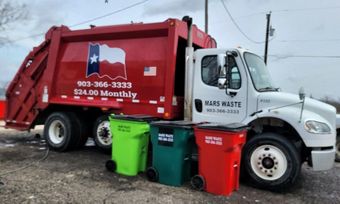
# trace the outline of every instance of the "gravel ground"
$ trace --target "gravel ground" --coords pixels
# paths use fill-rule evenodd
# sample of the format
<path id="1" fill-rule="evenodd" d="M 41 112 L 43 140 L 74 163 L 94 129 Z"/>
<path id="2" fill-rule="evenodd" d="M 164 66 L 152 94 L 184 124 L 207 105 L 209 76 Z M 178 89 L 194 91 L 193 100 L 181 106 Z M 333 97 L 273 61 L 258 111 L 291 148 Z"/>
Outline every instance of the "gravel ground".
<path id="1" fill-rule="evenodd" d="M 91 143 L 81 150 L 64 153 L 58 153 L 51 151 L 47 153 L 44 140 L 36 137 L 35 134 L 41 134 L 41 127 L 29 133 L 7 130 L 0 128 L 0 203 L 116 203 L 216 203 L 328 203 L 340 203 L 340 164 L 335 164 L 334 168 L 328 171 L 314 172 L 304 165 L 300 179 L 296 186 L 284 193 L 277 193 L 256 189 L 241 183 L 240 189 L 229 197 L 217 196 L 204 192 L 193 191 L 188 184 L 181 187 L 174 187 L 148 182 L 143 174 L 133 177 L 126 177 L 106 171 L 104 164 L 111 157 L 97 150 Z"/>

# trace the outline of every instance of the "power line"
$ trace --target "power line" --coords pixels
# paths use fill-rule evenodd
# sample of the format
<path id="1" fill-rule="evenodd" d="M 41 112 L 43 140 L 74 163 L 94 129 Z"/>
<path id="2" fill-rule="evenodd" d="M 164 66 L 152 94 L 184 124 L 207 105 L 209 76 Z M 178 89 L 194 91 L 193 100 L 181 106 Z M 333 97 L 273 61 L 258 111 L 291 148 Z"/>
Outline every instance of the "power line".
<path id="1" fill-rule="evenodd" d="M 150 0 L 144 0 L 128 6 L 121 9 L 119 9 L 115 11 L 105 14 L 101 16 L 96 17 L 82 22 L 74 24 L 74 25 L 69 26 L 69 27 L 73 27 L 85 24 L 91 22 L 104 18 L 117 13 L 124 11 L 139 5 L 142 4 L 143 4 L 149 1 Z"/>
<path id="2" fill-rule="evenodd" d="M 275 55 L 268 55 L 272 57 L 283 58 L 340 58 L 340 56 L 332 55 L 323 55 L 325 56 L 319 55 L 277 55 L 273 54 Z"/>
<path id="3" fill-rule="evenodd" d="M 224 1 L 222 0 L 221 0 L 221 4 L 222 3 L 225 10 L 228 15 L 235 26 L 239 31 L 242 35 L 250 41 L 257 44 L 261 44 L 265 43 L 263 40 L 262 42 L 256 41 L 252 39 L 247 35 L 242 30 L 236 22 L 231 14 L 228 9 Z"/>
<path id="4" fill-rule="evenodd" d="M 331 7 L 315 8 L 305 8 L 289 9 L 282 9 L 276 10 L 272 10 L 271 9 L 272 13 L 276 13 L 277 11 L 277 13 L 290 12 L 307 11 L 314 10 L 325 10 L 340 9 L 340 6 L 333 6 L 335 7 Z M 268 13 L 265 11 L 261 11 L 263 12 L 257 12 L 246 15 L 240 16 L 235 17 L 235 19 L 237 19 L 249 17 L 258 15 L 262 15 Z"/>
<path id="5" fill-rule="evenodd" d="M 36 34 L 21 38 L 20 38 L 13 40 L 8 40 L 8 43 L 13 43 L 24 40 L 32 38 L 41 36 L 45 34 L 46 33 L 38 33 L 40 34 Z"/>
<path id="6" fill-rule="evenodd" d="M 73 27 L 81 25 L 95 21 L 118 13 L 129 9 L 145 3 L 151 0 L 144 0 L 130 5 L 120 9 L 114 11 L 97 17 L 81 22 L 74 24 L 68 27 Z M 13 43 L 24 40 L 32 38 L 41 36 L 45 34 L 46 33 L 38 33 L 40 34 L 36 34 L 21 38 L 14 40 L 9 40 L 9 43 Z"/>
<path id="7" fill-rule="evenodd" d="M 336 9 L 340 9 L 340 6 L 333 6 L 335 7 L 330 7 L 314 8 L 303 8 L 291 9 L 287 9 L 273 10 L 273 12 L 290 12 L 303 11 L 318 10 L 323 10 Z"/>
<path id="8" fill-rule="evenodd" d="M 288 43 L 292 42 L 305 43 L 323 42 L 333 42 L 340 41 L 340 39 L 293 39 L 289 40 L 276 40 L 276 42 Z"/>

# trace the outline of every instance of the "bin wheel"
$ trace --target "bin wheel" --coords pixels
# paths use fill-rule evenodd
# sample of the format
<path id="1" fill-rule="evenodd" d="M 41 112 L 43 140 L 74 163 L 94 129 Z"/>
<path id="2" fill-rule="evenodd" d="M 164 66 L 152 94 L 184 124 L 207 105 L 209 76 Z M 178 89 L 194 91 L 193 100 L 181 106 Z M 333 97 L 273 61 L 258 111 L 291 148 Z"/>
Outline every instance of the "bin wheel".
<path id="1" fill-rule="evenodd" d="M 149 167 L 146 172 L 147 179 L 152 182 L 157 182 L 159 178 L 159 176 L 158 172 L 155 168 L 151 167 Z"/>
<path id="2" fill-rule="evenodd" d="M 198 175 L 196 175 L 192 177 L 191 180 L 191 186 L 196 190 L 203 191 L 205 187 L 205 181 L 203 177 L 204 176 Z"/>
<path id="3" fill-rule="evenodd" d="M 108 160 L 106 163 L 106 167 L 108 171 L 113 172 L 115 172 L 116 168 L 116 164 L 115 161 L 111 160 Z"/>

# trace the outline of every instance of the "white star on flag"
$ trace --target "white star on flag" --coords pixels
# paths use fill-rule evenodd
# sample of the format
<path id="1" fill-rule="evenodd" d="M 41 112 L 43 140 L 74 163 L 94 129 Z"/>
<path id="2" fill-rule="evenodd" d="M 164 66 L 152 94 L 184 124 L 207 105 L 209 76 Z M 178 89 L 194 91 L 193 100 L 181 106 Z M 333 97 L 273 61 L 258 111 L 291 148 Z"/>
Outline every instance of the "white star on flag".
<path id="1" fill-rule="evenodd" d="M 90 56 L 91 64 L 96 63 L 97 63 L 98 56 L 95 55 L 97 54 L 93 54 L 93 55 L 91 58 Z"/>

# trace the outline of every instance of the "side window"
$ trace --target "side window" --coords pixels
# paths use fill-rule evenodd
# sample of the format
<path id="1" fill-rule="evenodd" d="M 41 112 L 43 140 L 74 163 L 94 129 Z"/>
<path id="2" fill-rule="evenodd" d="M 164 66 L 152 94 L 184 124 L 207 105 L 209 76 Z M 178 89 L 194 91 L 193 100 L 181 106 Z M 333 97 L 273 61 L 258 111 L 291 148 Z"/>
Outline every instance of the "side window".
<path id="1" fill-rule="evenodd" d="M 202 59 L 201 65 L 201 69 L 202 79 L 204 83 L 210 86 L 218 86 L 219 70 L 217 58 L 217 55 L 213 55 L 215 56 L 207 56 Z"/>

